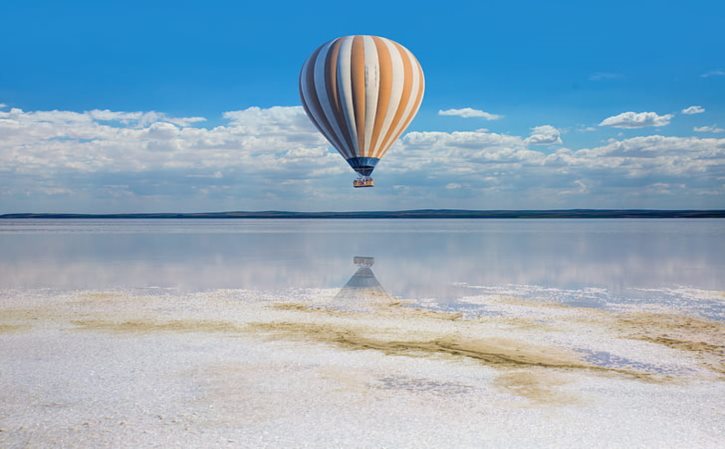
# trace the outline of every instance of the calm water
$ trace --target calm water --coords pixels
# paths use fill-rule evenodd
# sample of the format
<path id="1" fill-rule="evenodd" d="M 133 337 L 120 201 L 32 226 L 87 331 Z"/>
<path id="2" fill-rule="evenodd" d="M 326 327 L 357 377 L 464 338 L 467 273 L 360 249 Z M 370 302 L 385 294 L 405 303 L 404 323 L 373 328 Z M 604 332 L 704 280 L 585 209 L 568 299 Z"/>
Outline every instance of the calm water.
<path id="1" fill-rule="evenodd" d="M 374 257 L 373 271 L 383 288 L 392 295 L 455 305 L 462 297 L 501 293 L 541 297 L 595 306 L 611 302 L 643 301 L 682 304 L 709 315 L 720 315 L 725 281 L 725 220 L 693 220 L 36 220 L 0 221 L 0 289 L 133 289 L 154 287 L 190 290 L 233 288 L 273 291 L 288 289 L 337 288 L 345 285 L 358 268 L 352 261 L 355 256 Z"/>

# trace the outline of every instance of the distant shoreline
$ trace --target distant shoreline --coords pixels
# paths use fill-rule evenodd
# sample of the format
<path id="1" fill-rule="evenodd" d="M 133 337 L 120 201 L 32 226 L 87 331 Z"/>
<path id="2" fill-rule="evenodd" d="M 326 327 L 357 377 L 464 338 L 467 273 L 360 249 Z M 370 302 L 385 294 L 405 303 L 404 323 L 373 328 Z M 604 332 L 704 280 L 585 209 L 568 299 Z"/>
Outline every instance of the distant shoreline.
<path id="1" fill-rule="evenodd" d="M 659 210 L 637 209 L 579 209 L 557 210 L 475 210 L 423 209 L 421 210 L 383 211 L 307 212 L 273 211 L 240 211 L 189 213 L 133 213 L 99 214 L 47 213 L 16 213 L 0 215 L 0 219 L 531 219 L 582 218 L 586 219 L 601 218 L 725 218 L 725 210 Z"/>

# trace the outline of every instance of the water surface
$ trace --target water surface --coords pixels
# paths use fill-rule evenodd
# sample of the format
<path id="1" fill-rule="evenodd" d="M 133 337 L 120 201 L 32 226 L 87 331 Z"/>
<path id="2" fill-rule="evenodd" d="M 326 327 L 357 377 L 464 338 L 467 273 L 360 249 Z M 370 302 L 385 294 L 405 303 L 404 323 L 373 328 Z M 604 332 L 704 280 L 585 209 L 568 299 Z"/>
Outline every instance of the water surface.
<path id="1" fill-rule="evenodd" d="M 500 220 L 163 220 L 0 220 L 0 289 L 123 289 L 168 288 L 185 290 L 232 289 L 275 290 L 343 287 L 358 268 L 353 263 L 354 256 L 374 257 L 373 272 L 380 284 L 393 296 L 455 305 L 465 296 L 505 293 L 522 296 L 534 296 L 595 306 L 608 302 L 642 300 L 667 303 L 679 302 L 715 316 L 725 285 L 725 222 L 716 219 Z"/>
<path id="2" fill-rule="evenodd" d="M 719 448 L 723 446 L 723 334 L 723 321 L 725 238 L 722 220 L 616 220 L 0 220 L 0 447 L 67 447 L 90 448 L 141 447 L 410 447 L 503 448 L 658 447 Z"/>

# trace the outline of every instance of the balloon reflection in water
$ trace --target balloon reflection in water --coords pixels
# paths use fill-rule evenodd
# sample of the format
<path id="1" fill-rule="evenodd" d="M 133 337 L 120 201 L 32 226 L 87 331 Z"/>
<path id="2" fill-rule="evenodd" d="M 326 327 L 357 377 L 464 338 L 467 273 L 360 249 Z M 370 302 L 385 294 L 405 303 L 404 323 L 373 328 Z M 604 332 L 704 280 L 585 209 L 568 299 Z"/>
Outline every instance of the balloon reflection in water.
<path id="1" fill-rule="evenodd" d="M 354 310 L 367 309 L 367 306 L 389 304 L 396 299 L 384 289 L 376 277 L 372 269 L 374 262 L 374 257 L 365 257 L 357 256 L 353 258 L 353 263 L 358 266 L 357 270 L 335 297 L 333 302 L 335 306 Z"/>

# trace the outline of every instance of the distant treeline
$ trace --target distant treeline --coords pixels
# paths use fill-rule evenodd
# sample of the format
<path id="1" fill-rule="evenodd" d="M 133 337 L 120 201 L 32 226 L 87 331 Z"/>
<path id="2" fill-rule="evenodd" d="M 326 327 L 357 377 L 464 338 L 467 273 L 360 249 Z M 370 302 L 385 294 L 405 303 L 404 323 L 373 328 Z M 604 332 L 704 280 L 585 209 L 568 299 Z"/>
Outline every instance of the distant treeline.
<path id="1" fill-rule="evenodd" d="M 173 219 L 518 219 L 531 219 L 582 218 L 586 219 L 597 218 L 725 218 L 725 210 L 680 210 L 594 209 L 542 210 L 468 210 L 425 209 L 421 210 L 387 211 L 321 212 L 257 211 L 241 211 L 194 213 L 147 213 L 101 214 L 41 213 L 19 213 L 0 215 L 0 219 Z"/>

